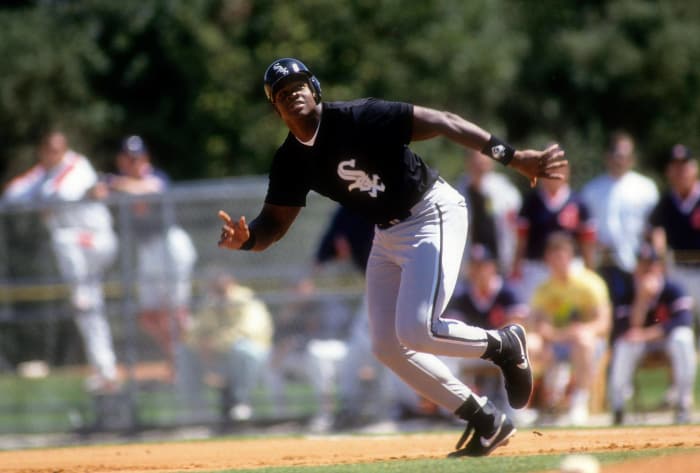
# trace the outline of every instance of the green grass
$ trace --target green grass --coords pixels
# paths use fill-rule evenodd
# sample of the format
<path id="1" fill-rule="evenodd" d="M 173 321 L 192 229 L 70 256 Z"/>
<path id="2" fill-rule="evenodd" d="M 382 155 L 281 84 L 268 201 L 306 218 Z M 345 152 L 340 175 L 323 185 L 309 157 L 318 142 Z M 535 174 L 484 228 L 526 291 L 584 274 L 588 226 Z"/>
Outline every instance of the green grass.
<path id="1" fill-rule="evenodd" d="M 201 473 L 227 473 L 231 472 L 242 473 L 361 473 L 422 473 L 428 471 L 434 471 L 442 473 L 491 473 L 495 472 L 510 473 L 517 473 L 538 472 L 548 470 L 556 470 L 565 455 L 533 455 L 529 456 L 446 459 L 440 459 L 382 462 L 345 465 L 306 467 L 283 467 L 227 470 L 221 470 Z M 593 454 L 603 465 L 639 458 L 676 454 L 682 452 L 699 451 L 688 449 L 649 449 L 647 450 L 597 453 Z"/>
<path id="2" fill-rule="evenodd" d="M 79 375 L 58 372 L 41 379 L 28 379 L 10 375 L 0 375 L 0 434 L 27 434 L 71 431 L 77 428 L 91 426 L 95 419 L 92 397 L 84 390 L 84 378 Z M 184 406 L 178 401 L 173 387 L 164 384 L 152 389 L 141 389 L 136 392 L 137 415 L 140 423 L 144 425 L 168 427 L 179 423 Z M 311 387 L 302 383 L 289 383 L 287 397 L 290 403 L 290 415 L 304 417 L 312 415 L 315 408 Z M 257 397 L 256 410 L 261 417 L 272 417 L 273 411 L 270 403 L 262 394 Z M 213 390 L 208 390 L 207 397 L 212 412 L 217 412 L 218 394 Z"/>
<path id="3" fill-rule="evenodd" d="M 27 379 L 8 374 L 0 376 L 0 434 L 63 432 L 75 429 L 74 419 L 79 418 L 84 427 L 94 421 L 92 399 L 84 390 L 83 378 L 76 374 L 54 372 L 50 376 L 40 379 Z M 183 407 L 177 400 L 173 390 L 164 385 L 154 390 L 139 390 L 137 396 L 138 420 L 145 425 L 168 426 L 177 424 Z M 639 371 L 636 377 L 636 385 L 640 387 L 628 410 L 651 411 L 661 404 L 668 384 L 668 370 L 661 368 Z M 305 417 L 313 414 L 315 407 L 311 388 L 303 383 L 294 383 L 289 385 L 290 415 Z M 257 405 L 259 414 L 264 418 L 269 418 L 273 415 L 270 403 L 261 395 Z M 209 394 L 210 405 L 215 412 L 217 400 L 216 395 L 212 390 Z M 700 375 L 695 388 L 695 398 L 700 400 Z"/>

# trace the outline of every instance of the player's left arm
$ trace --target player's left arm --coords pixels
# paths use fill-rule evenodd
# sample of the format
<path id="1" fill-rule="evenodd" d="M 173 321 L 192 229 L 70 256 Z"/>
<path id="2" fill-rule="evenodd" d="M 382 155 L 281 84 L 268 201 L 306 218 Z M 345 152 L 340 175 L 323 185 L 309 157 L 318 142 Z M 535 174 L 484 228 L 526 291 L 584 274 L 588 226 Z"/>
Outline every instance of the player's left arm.
<path id="1" fill-rule="evenodd" d="M 443 136 L 466 147 L 480 151 L 498 161 L 515 169 L 530 180 L 531 186 L 535 187 L 538 177 L 554 179 L 564 179 L 561 171 L 568 163 L 564 158 L 565 153 L 556 143 L 543 150 L 518 150 L 489 133 L 479 126 L 454 113 L 413 105 L 413 118 L 412 141 L 417 141 L 429 139 L 439 136 Z"/>

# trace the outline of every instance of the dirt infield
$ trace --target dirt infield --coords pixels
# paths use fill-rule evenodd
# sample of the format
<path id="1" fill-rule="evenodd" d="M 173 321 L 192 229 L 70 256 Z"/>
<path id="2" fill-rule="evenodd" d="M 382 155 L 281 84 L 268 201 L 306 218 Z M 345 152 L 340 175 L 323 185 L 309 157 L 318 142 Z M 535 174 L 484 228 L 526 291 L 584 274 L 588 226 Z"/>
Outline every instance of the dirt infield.
<path id="1" fill-rule="evenodd" d="M 455 433 L 379 436 L 336 436 L 308 438 L 224 439 L 226 440 L 96 446 L 0 452 L 0 470 L 5 473 L 155 473 L 283 466 L 314 466 L 416 459 L 443 458 L 458 437 Z M 504 447 L 497 450 L 493 455 L 506 456 L 615 451 L 626 451 L 661 448 L 700 448 L 700 426 L 637 428 L 568 430 L 522 430 Z M 664 458 L 660 460 L 648 459 L 610 466 L 602 471 L 614 473 L 656 473 L 661 469 L 666 473 L 697 471 L 700 460 L 700 452 Z"/>

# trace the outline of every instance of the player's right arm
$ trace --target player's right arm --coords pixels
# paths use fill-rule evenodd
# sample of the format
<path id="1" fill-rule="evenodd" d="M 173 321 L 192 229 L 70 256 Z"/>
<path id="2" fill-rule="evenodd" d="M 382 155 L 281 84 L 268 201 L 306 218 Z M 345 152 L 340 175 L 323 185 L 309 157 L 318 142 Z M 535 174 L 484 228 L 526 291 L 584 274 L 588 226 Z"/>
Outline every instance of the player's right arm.
<path id="1" fill-rule="evenodd" d="M 284 236 L 299 213 L 302 207 L 280 206 L 266 203 L 257 217 L 248 225 L 243 215 L 235 222 L 225 211 L 220 210 L 218 215 L 223 222 L 220 239 L 218 243 L 218 247 L 234 250 L 240 250 L 263 251 Z"/>

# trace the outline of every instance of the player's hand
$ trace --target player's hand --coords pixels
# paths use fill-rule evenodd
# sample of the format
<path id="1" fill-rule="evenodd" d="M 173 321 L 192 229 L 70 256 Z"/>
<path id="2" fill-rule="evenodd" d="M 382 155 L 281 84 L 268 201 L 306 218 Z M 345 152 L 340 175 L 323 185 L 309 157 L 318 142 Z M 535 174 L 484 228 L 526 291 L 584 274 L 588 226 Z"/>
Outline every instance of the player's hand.
<path id="1" fill-rule="evenodd" d="M 222 226 L 220 239 L 218 243 L 218 247 L 235 250 L 240 249 L 244 242 L 247 241 L 250 236 L 250 231 L 244 216 L 241 216 L 238 221 L 234 222 L 228 214 L 224 210 L 219 210 L 218 215 L 220 219 L 225 223 Z"/>
<path id="2" fill-rule="evenodd" d="M 531 187 L 536 187 L 538 177 L 563 180 L 565 176 L 563 172 L 569 162 L 564 159 L 565 154 L 564 150 L 557 144 L 553 144 L 544 150 L 540 151 L 534 150 L 519 150 L 515 152 L 514 158 L 509 165 L 525 176 L 530 180 Z"/>

